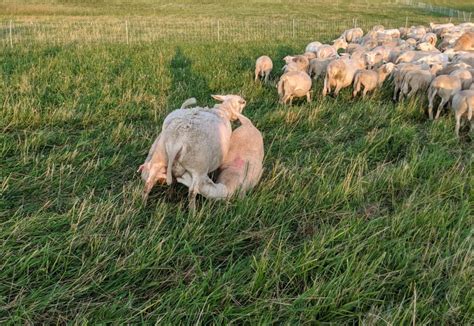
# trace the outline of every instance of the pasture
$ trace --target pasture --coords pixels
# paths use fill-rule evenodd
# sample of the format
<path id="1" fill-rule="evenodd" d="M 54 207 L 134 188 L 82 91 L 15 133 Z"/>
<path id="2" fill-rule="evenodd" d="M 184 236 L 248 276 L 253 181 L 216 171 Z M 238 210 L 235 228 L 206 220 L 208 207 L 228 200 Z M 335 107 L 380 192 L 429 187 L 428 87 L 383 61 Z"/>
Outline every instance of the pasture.
<path id="1" fill-rule="evenodd" d="M 472 190 L 473 134 L 463 130 L 460 140 L 454 136 L 454 117 L 447 112 L 436 122 L 427 120 L 425 96 L 392 104 L 390 84 L 365 100 L 351 98 L 351 89 L 344 89 L 338 98 L 321 98 L 322 82 L 314 83 L 312 104 L 299 99 L 291 106 L 279 105 L 275 86 L 286 55 L 302 52 L 308 40 L 303 36 L 280 41 L 232 42 L 182 42 L 174 40 L 159 42 L 73 44 L 26 43 L 0 47 L 0 324 L 59 323 L 267 324 L 271 323 L 402 324 L 471 324 L 473 320 Z M 264 173 L 260 184 L 244 198 L 216 203 L 199 197 L 196 215 L 187 209 L 187 188 L 180 185 L 155 187 L 146 205 L 141 201 L 142 182 L 135 169 L 143 162 L 165 116 L 189 97 L 196 97 L 200 105 L 214 105 L 211 94 L 241 94 L 248 103 L 243 113 L 262 131 L 265 143 Z M 65 21 L 97 13 L 98 19 L 113 20 L 128 14 L 122 2 L 49 5 L 16 3 L 0 4 L 3 19 Z M 209 19 L 205 6 L 215 6 L 231 19 L 250 16 L 252 1 L 240 2 L 238 11 L 226 10 L 218 0 L 202 6 L 182 0 L 183 15 Z M 304 15 L 308 19 L 329 19 L 328 1 L 308 3 L 314 11 L 289 6 L 274 6 L 270 16 Z M 386 19 L 398 10 L 395 5 L 384 13 L 364 3 L 352 7 L 341 1 L 341 18 L 356 15 Z M 253 82 L 254 59 L 263 54 L 270 55 L 275 65 L 270 86 Z M 418 22 L 447 21 L 447 17 L 431 17 L 428 12 L 402 7 L 396 24 L 404 24 L 405 13 Z M 182 12 L 163 9 L 154 18 L 177 19 Z M 143 0 L 131 9 L 137 14 L 150 15 Z M 330 34 L 319 41 L 331 41 Z M 263 0 L 259 6 L 271 6 Z"/>

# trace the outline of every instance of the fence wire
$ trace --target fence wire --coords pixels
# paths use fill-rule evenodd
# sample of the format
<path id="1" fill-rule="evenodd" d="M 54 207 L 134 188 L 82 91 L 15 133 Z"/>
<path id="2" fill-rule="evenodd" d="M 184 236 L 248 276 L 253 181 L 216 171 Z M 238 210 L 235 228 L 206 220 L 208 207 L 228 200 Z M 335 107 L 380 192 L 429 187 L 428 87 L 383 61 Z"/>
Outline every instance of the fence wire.
<path id="1" fill-rule="evenodd" d="M 61 44 L 78 43 L 82 44 L 111 43 L 119 43 L 132 44 L 150 42 L 204 42 L 208 41 L 225 42 L 268 41 L 287 41 L 293 39 L 303 41 L 326 40 L 338 37 L 346 28 L 359 27 L 366 31 L 375 25 L 381 24 L 388 28 L 408 27 L 414 24 L 420 24 L 420 21 L 411 21 L 407 18 L 399 17 L 391 20 L 349 19 L 326 20 L 304 19 L 221 20 L 169 21 L 164 21 L 149 19 L 134 19 L 110 22 L 106 21 L 83 20 L 71 21 L 22 21 L 6 20 L 0 21 L 0 45 L 7 47 L 34 44 Z M 459 22 L 463 20 L 454 19 L 453 22 Z"/>

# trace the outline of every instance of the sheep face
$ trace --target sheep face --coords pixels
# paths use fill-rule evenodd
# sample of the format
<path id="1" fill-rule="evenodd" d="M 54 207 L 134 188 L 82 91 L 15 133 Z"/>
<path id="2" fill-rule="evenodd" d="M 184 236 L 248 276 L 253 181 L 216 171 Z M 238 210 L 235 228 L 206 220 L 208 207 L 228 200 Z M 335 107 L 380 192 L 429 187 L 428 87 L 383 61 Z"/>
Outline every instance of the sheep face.
<path id="1" fill-rule="evenodd" d="M 224 108 L 229 116 L 229 121 L 234 121 L 238 119 L 238 114 L 240 114 L 243 110 L 246 104 L 246 102 L 241 96 L 237 95 L 212 95 L 213 98 L 218 101 L 222 102 L 221 107 Z"/>

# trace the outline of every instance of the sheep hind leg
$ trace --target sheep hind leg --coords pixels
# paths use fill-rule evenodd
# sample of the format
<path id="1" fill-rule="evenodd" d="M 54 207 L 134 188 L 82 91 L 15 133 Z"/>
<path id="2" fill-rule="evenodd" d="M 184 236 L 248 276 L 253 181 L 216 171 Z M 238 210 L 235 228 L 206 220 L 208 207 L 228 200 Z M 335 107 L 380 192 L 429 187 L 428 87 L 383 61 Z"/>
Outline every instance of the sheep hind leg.
<path id="1" fill-rule="evenodd" d="M 194 214 L 196 210 L 196 197 L 198 192 L 199 178 L 193 177 L 193 180 L 191 185 L 189 188 L 188 196 L 189 204 L 189 208 Z"/>
<path id="2" fill-rule="evenodd" d="M 456 136 L 459 138 L 459 133 L 461 121 L 461 115 L 457 114 L 456 113 L 455 120 L 456 120 L 455 131 Z M 473 127 L 473 121 L 471 121 L 471 131 Z"/>
<path id="3" fill-rule="evenodd" d="M 265 74 L 264 82 L 267 83 L 268 83 L 269 75 L 270 75 L 270 71 L 266 71 Z"/>
<path id="4" fill-rule="evenodd" d="M 342 85 L 338 84 L 336 87 L 335 91 L 334 92 L 334 96 L 337 97 L 339 93 L 342 88 Z"/>
<path id="5" fill-rule="evenodd" d="M 307 102 L 310 103 L 311 101 L 311 94 L 309 90 L 306 94 Z"/>
<path id="6" fill-rule="evenodd" d="M 444 98 L 442 98 L 440 105 L 438 107 L 437 114 L 436 112 L 435 120 L 437 120 L 439 118 L 440 114 L 443 109 L 444 105 L 448 102 L 448 100 Z"/>

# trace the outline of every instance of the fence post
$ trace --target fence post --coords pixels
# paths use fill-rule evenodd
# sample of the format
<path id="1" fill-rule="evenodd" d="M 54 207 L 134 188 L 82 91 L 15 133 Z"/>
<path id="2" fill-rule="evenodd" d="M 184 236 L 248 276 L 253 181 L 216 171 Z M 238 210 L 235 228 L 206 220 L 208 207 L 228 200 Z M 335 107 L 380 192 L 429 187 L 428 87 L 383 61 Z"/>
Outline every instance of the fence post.
<path id="1" fill-rule="evenodd" d="M 294 40 L 295 36 L 295 19 L 293 19 L 292 22 L 292 37 Z"/>
<path id="2" fill-rule="evenodd" d="M 10 20 L 9 25 L 9 32 L 10 46 L 13 47 L 12 38 L 12 20 Z"/>
<path id="3" fill-rule="evenodd" d="M 219 42 L 220 40 L 220 20 L 218 20 L 217 23 L 217 36 Z"/>
<path id="4" fill-rule="evenodd" d="M 125 21 L 126 37 L 126 43 L 128 46 L 129 42 L 129 38 L 128 25 L 128 20 Z"/>

